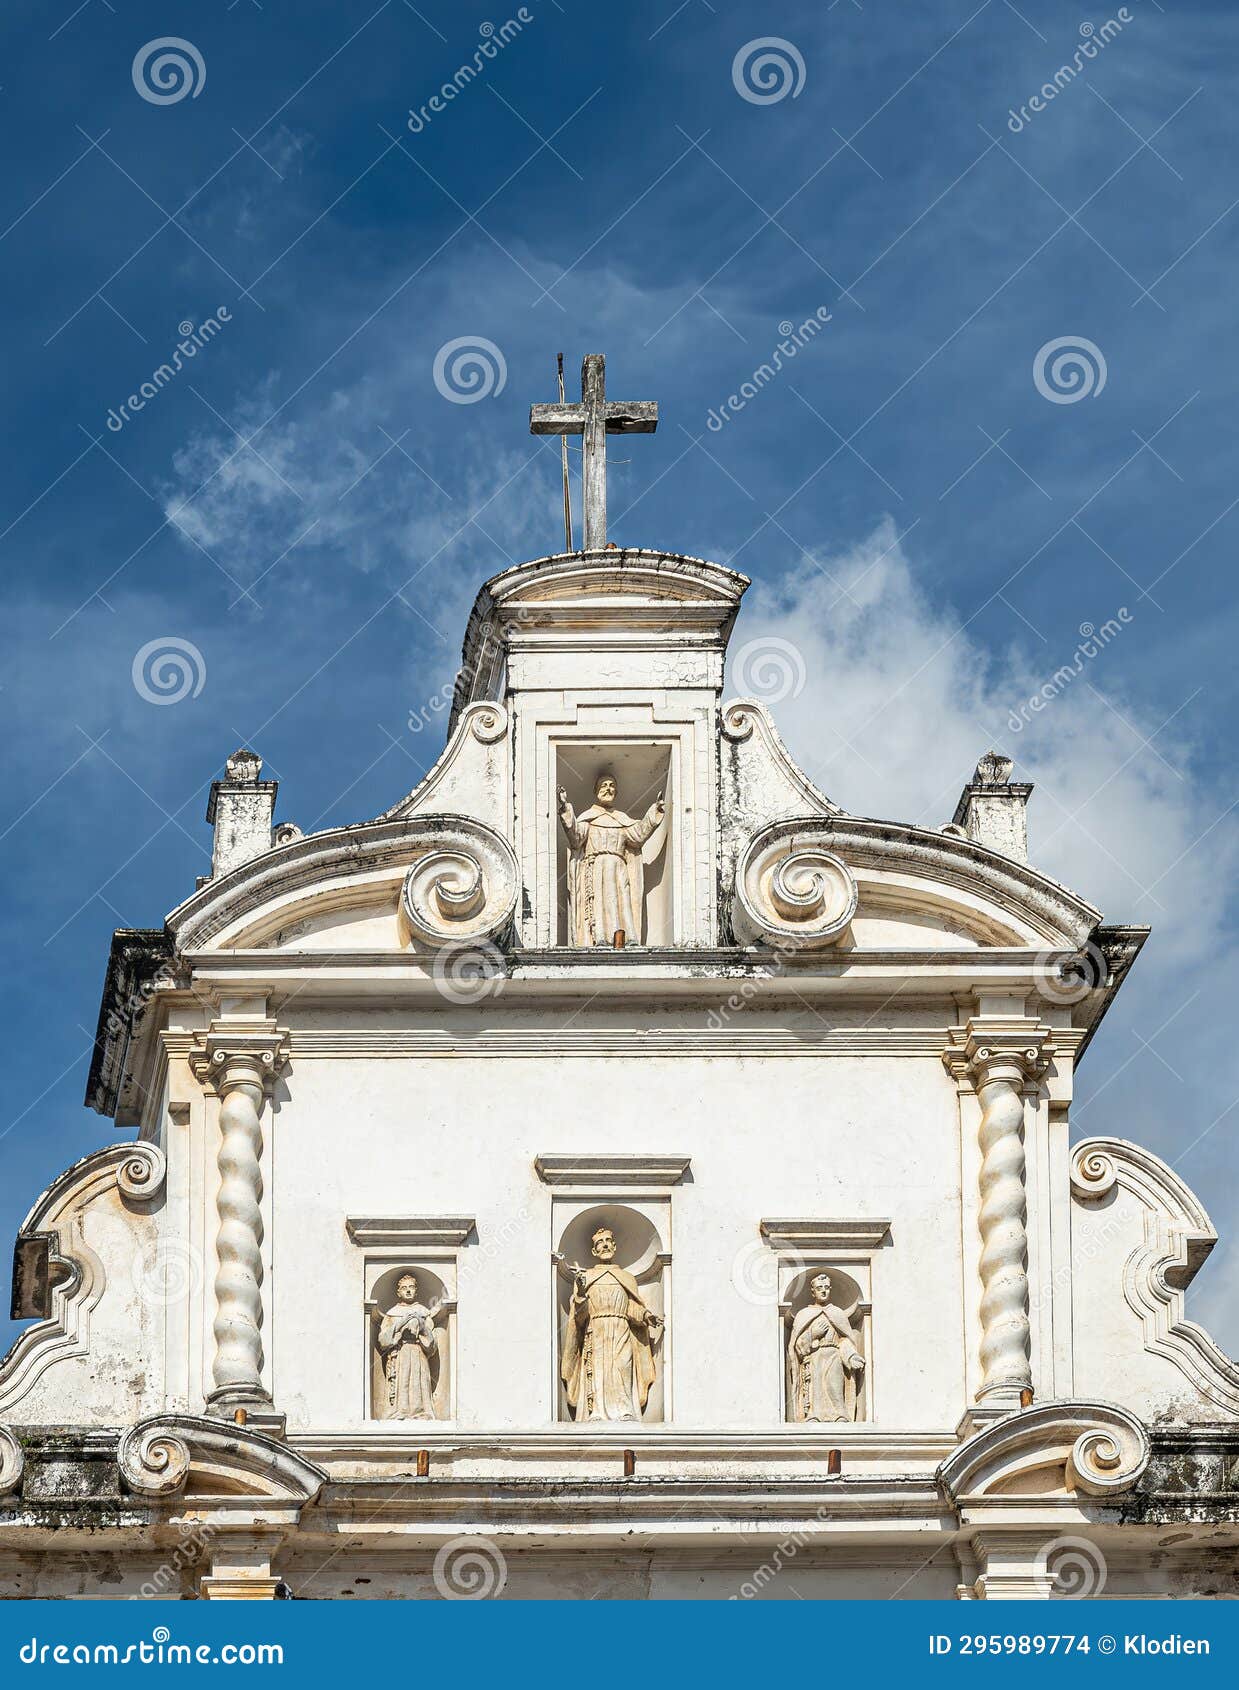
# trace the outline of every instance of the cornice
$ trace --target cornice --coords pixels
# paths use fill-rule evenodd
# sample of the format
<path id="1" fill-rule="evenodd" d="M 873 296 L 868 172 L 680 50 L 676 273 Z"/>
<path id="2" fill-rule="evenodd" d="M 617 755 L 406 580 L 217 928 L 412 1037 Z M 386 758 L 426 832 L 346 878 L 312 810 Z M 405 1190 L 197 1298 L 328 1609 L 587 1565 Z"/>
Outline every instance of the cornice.
<path id="1" fill-rule="evenodd" d="M 477 1225 L 473 1217 L 365 1217 L 347 1217 L 345 1224 L 350 1240 L 361 1247 L 404 1247 L 412 1251 L 425 1247 L 460 1248 Z"/>
<path id="2" fill-rule="evenodd" d="M 594 1188 L 599 1186 L 660 1187 L 670 1188 L 679 1182 L 689 1170 L 691 1160 L 688 1156 L 605 1153 L 591 1154 L 571 1153 L 542 1153 L 535 1157 L 534 1166 L 539 1178 L 547 1185 L 558 1187 Z"/>

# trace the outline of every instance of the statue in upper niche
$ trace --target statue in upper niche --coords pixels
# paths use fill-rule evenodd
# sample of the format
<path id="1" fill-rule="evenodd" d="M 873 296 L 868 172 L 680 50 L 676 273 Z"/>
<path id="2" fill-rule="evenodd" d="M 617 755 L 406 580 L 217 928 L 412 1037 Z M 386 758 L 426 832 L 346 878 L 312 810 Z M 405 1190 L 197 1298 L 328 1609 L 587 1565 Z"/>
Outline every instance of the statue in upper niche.
<path id="1" fill-rule="evenodd" d="M 798 1422 L 845 1422 L 857 1419 L 857 1386 L 865 1365 L 847 1312 L 831 1302 L 831 1280 L 827 1273 L 815 1275 L 810 1285 L 811 1302 L 797 1312 L 792 1322 L 788 1351 L 789 1385 L 789 1419 Z"/>
<path id="2" fill-rule="evenodd" d="M 604 771 L 595 783 L 595 804 L 577 817 L 563 787 L 558 788 L 559 817 L 570 851 L 568 875 L 569 944 L 579 947 L 614 944 L 616 934 L 622 932 L 627 942 L 641 943 L 644 908 L 644 867 L 642 848 L 665 822 L 665 808 L 661 792 L 642 819 L 636 821 L 615 806 L 617 787 L 613 774 Z"/>

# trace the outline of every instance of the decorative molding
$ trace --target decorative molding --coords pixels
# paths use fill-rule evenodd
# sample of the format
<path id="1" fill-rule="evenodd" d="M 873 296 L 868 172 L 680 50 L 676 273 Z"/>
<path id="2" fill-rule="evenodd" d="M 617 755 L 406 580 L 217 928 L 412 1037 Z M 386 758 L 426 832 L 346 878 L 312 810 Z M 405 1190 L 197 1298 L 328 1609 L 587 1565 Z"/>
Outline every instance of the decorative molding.
<path id="1" fill-rule="evenodd" d="M 566 635 L 599 647 L 619 637 L 629 646 L 642 636 L 652 647 L 679 647 L 689 635 L 705 649 L 724 650 L 749 578 L 715 563 L 678 554 L 643 549 L 609 548 L 552 555 L 510 568 L 486 582 L 479 591 L 468 620 L 448 730 L 453 734 L 470 703 L 489 702 L 501 694 L 504 668 L 510 647 L 518 641 L 542 640 L 561 645 Z"/>
<path id="2" fill-rule="evenodd" d="M 161 1149 L 145 1140 L 112 1144 L 88 1155 L 60 1175 L 37 1199 L 19 1228 L 16 1258 L 34 1259 L 41 1308 L 25 1306 L 13 1318 L 38 1317 L 35 1324 L 20 1334 L 0 1361 L 0 1413 L 12 1413 L 51 1365 L 89 1352 L 91 1313 L 104 1293 L 104 1266 L 82 1236 L 80 1215 L 88 1206 L 114 1192 L 141 1215 L 163 1190 L 166 1167 Z"/>
<path id="3" fill-rule="evenodd" d="M 543 1183 L 556 1187 L 641 1187 L 670 1188 L 678 1183 L 689 1170 L 691 1158 L 682 1156 L 605 1153 L 590 1154 L 572 1153 L 544 1153 L 535 1157 L 534 1166 Z"/>
<path id="4" fill-rule="evenodd" d="M 5 1425 L 0 1424 L 0 1498 L 16 1493 L 20 1490 L 25 1463 L 24 1452 L 14 1433 Z"/>
<path id="5" fill-rule="evenodd" d="M 905 824 L 834 815 L 818 821 L 820 845 L 845 860 L 854 873 L 871 870 L 909 876 L 928 885 L 955 889 L 994 907 L 1032 929 L 1046 945 L 1072 950 L 1084 944 L 1101 919 L 1099 910 L 1047 876 L 975 842 L 944 835 L 941 831 Z"/>
<path id="6" fill-rule="evenodd" d="M 1145 1350 L 1171 1361 L 1205 1399 L 1231 1415 L 1239 1414 L 1239 1367 L 1185 1311 L 1185 1291 L 1217 1241 L 1217 1234 L 1202 1204 L 1168 1165 L 1148 1150 L 1120 1138 L 1098 1137 L 1082 1141 L 1073 1151 L 1070 1164 L 1072 1196 L 1083 1204 L 1102 1202 L 1120 1188 L 1130 1193 L 1143 1208 L 1144 1241 L 1130 1253 L 1123 1267 L 1123 1290 L 1127 1303 L 1140 1320 Z"/>
<path id="7" fill-rule="evenodd" d="M 125 1157 L 117 1171 L 117 1187 L 122 1197 L 129 1203 L 149 1202 L 162 1194 L 166 1185 L 167 1167 L 166 1156 L 160 1147 L 150 1141 L 139 1141 L 128 1147 L 129 1154 Z"/>
<path id="8" fill-rule="evenodd" d="M 143 1497 L 162 1499 L 191 1489 L 195 1495 L 236 1494 L 262 1500 L 300 1504 L 315 1500 L 327 1478 L 322 1469 L 280 1441 L 248 1428 L 201 1416 L 174 1413 L 149 1417 L 128 1429 L 121 1438 L 118 1455 L 121 1478 L 129 1490 Z"/>
<path id="9" fill-rule="evenodd" d="M 410 1217 L 378 1218 L 368 1217 L 348 1217 L 345 1222 L 349 1238 L 355 1244 L 364 1248 L 390 1247 L 404 1249 L 414 1253 L 423 1248 L 460 1248 L 477 1225 L 474 1217 Z"/>
<path id="10" fill-rule="evenodd" d="M 1132 1489 L 1144 1471 L 1150 1456 L 1149 1438 L 1143 1423 L 1127 1409 L 1101 1401 L 1052 1401 L 1004 1417 L 982 1428 L 943 1462 L 937 1474 L 949 1498 L 956 1504 L 1009 1497 L 1030 1505 L 1037 1498 L 1063 1488 L 1096 1499 L 1116 1499 Z M 1046 1469 L 1058 1469 L 1060 1480 L 1046 1482 L 1040 1491 L 1029 1486 L 1029 1477 Z"/>
<path id="11" fill-rule="evenodd" d="M 167 926 L 182 953 L 207 947 L 229 928 L 237 926 L 279 900 L 287 907 L 292 895 L 362 875 L 407 869 L 424 855 L 436 849 L 446 833 L 454 840 L 461 832 L 501 855 L 510 849 L 500 835 L 477 820 L 445 813 L 379 821 L 328 830 L 304 837 L 262 855 L 223 876 L 209 881 L 167 916 Z"/>
<path id="12" fill-rule="evenodd" d="M 741 942 L 770 943 L 785 949 L 819 949 L 843 939 L 856 912 L 859 894 L 856 880 L 848 865 L 826 848 L 821 818 L 798 818 L 769 824 L 749 841 L 736 864 L 732 924 Z"/>
<path id="13" fill-rule="evenodd" d="M 482 775 L 481 790 L 486 791 L 485 767 L 478 769 L 474 743 L 490 748 L 505 740 L 511 732 L 511 717 L 504 705 L 495 700 L 470 704 L 461 714 L 442 753 L 415 788 L 377 819 L 383 821 L 402 819 L 429 808 L 437 800 L 445 809 L 454 809 L 455 784 L 473 770 Z M 495 794 L 497 800 L 491 813 L 485 819 L 499 823 L 501 806 L 508 794 Z"/>
<path id="14" fill-rule="evenodd" d="M 763 1239 L 775 1252 L 799 1255 L 808 1252 L 832 1254 L 843 1252 L 873 1252 L 887 1240 L 891 1225 L 890 1219 L 870 1218 L 826 1219 L 803 1218 L 799 1219 L 762 1219 L 759 1224 Z"/>
<path id="15" fill-rule="evenodd" d="M 521 873 L 509 842 L 480 823 L 457 818 L 421 818 L 421 851 L 404 878 L 400 905 L 415 940 L 432 948 L 469 944 L 498 936 L 515 916 Z"/>
<path id="16" fill-rule="evenodd" d="M 706 1050 L 729 1056 L 772 1056 L 816 1059 L 830 1055 L 939 1057 L 944 1037 L 943 1025 L 901 1028 L 871 1026 L 825 1027 L 820 1016 L 807 1015 L 801 1028 L 752 1026 L 759 1011 L 748 1007 L 743 1016 L 713 1028 L 701 1021 L 681 1028 L 656 1027 L 634 1020 L 629 1027 L 564 1027 L 556 1030 L 556 1053 L 577 1058 L 621 1054 L 654 1057 L 701 1055 Z M 453 1028 L 443 1023 L 415 1028 L 292 1029 L 290 1051 L 295 1061 L 366 1056 L 378 1059 L 474 1057 L 540 1056 L 546 1053 L 546 1026 Z"/>

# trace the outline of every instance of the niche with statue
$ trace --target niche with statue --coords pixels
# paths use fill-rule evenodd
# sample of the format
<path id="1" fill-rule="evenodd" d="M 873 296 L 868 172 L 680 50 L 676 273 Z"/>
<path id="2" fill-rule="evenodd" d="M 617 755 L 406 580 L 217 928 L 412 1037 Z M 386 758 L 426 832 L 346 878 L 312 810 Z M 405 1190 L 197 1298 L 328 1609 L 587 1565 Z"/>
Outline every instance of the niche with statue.
<path id="1" fill-rule="evenodd" d="M 587 1424 L 663 1421 L 666 1401 L 666 1306 L 670 1256 L 650 1218 L 620 1204 L 602 1204 L 581 1211 L 564 1227 L 554 1259 L 559 1350 L 559 1418 Z"/>

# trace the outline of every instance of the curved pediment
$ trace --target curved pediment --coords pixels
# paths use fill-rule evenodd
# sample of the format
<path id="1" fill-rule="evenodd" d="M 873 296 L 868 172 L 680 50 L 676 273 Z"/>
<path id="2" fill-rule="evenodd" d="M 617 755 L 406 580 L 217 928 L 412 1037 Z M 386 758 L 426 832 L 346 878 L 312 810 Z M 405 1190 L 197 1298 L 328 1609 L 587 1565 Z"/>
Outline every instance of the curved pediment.
<path id="1" fill-rule="evenodd" d="M 512 922 L 519 889 L 519 871 L 509 842 L 484 824 L 464 816 L 436 815 L 375 822 L 300 838 L 263 854 L 218 880 L 211 880 L 167 918 L 179 950 L 275 948 L 304 940 L 306 934 L 333 935 L 338 949 L 342 929 L 353 930 L 348 949 L 375 948 L 374 940 L 386 937 L 390 945 L 437 947 L 490 939 Z"/>
<path id="2" fill-rule="evenodd" d="M 117 1458 L 125 1487 L 136 1496 L 157 1500 L 179 1495 L 193 1497 L 237 1496 L 298 1506 L 316 1499 L 327 1477 L 320 1468 L 279 1441 L 243 1426 L 192 1414 L 172 1413 L 153 1416 L 130 1427 L 121 1438 Z"/>
<path id="3" fill-rule="evenodd" d="M 1050 1401 L 1005 1417 L 978 1431 L 943 1462 L 938 1475 L 951 1500 L 963 1505 L 1003 1497 L 1073 1494 L 1082 1498 L 1102 1500 L 1119 1498 L 1137 1483 L 1151 1457 L 1148 1435 L 1143 1423 L 1128 1410 L 1114 1404 L 1095 1401 Z"/>
<path id="4" fill-rule="evenodd" d="M 868 950 L 951 949 L 1031 947 L 1077 949 L 1100 921 L 1100 912 L 1066 889 L 1026 866 L 954 834 L 836 815 L 792 817 L 761 827 L 740 850 L 734 874 L 733 925 L 739 942 L 812 949 L 836 944 Z"/>

